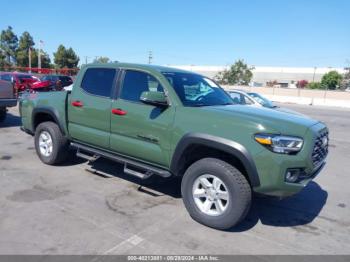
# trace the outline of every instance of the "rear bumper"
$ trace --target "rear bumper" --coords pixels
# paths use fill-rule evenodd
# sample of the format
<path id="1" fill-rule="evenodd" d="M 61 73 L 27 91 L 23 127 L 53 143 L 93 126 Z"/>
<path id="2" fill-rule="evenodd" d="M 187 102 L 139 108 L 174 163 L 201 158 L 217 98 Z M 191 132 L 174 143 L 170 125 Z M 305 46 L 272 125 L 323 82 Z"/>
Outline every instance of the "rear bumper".
<path id="1" fill-rule="evenodd" d="M 17 104 L 17 99 L 1 99 L 0 97 L 0 107 L 15 107 Z"/>

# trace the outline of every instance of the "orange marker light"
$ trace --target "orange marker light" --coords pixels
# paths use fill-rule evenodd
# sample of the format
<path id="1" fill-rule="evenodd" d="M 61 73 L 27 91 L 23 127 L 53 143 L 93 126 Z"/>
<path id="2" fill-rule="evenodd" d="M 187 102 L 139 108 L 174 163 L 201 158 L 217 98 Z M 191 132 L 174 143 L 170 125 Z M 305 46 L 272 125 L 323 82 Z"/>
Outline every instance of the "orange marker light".
<path id="1" fill-rule="evenodd" d="M 256 135 L 255 140 L 261 144 L 266 145 L 272 145 L 272 141 L 270 137 L 261 137 L 257 136 Z"/>

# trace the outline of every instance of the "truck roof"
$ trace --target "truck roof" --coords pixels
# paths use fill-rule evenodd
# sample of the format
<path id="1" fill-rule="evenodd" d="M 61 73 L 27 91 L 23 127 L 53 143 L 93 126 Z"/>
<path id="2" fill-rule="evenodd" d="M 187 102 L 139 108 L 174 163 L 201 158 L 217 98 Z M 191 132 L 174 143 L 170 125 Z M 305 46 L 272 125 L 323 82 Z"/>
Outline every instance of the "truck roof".
<path id="1" fill-rule="evenodd" d="M 196 74 L 196 73 L 189 71 L 184 70 L 171 67 L 161 66 L 157 65 L 143 64 L 125 63 L 120 62 L 116 63 L 91 63 L 83 66 L 90 68 L 91 67 L 100 67 L 117 68 L 136 69 L 138 69 L 150 71 L 166 72 L 177 73 L 175 72 L 182 73 L 189 73 Z"/>

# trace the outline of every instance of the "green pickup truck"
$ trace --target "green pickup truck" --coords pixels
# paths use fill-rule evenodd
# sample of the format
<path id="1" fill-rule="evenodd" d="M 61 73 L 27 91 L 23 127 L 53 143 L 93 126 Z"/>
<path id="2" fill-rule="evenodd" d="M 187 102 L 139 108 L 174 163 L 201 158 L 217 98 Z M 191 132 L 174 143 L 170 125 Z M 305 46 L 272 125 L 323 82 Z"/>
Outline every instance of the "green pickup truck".
<path id="1" fill-rule="evenodd" d="M 177 176 L 182 177 L 181 190 L 184 203 L 192 218 L 201 223 L 214 228 L 225 229 L 232 227 L 244 219 L 250 208 L 253 192 L 280 197 L 290 196 L 298 192 L 322 170 L 328 151 L 328 130 L 324 123 L 303 116 L 262 108 L 256 108 L 234 104 L 230 96 L 211 79 L 191 72 L 159 66 L 117 63 L 113 64 L 92 64 L 83 67 L 79 73 L 71 91 L 67 91 L 23 94 L 20 100 L 20 112 L 22 119 L 22 130 L 35 136 L 35 149 L 42 162 L 51 165 L 60 163 L 66 159 L 69 146 L 75 149 L 78 156 L 93 160 L 99 157 L 104 157 L 124 164 L 125 173 L 145 179 L 152 175 L 164 177 Z"/>

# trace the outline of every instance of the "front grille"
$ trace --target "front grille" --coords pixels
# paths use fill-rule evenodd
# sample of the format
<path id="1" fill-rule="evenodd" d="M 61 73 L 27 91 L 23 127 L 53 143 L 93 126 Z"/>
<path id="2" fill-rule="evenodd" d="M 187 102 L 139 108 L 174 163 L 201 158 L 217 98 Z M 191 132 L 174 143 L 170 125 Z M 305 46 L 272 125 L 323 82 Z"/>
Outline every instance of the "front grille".
<path id="1" fill-rule="evenodd" d="M 312 155 L 312 159 L 314 167 L 316 167 L 322 164 L 328 153 L 328 144 L 329 139 L 328 135 L 328 131 L 322 131 L 324 132 L 320 133 L 318 137 L 316 138 L 314 147 Z"/>

